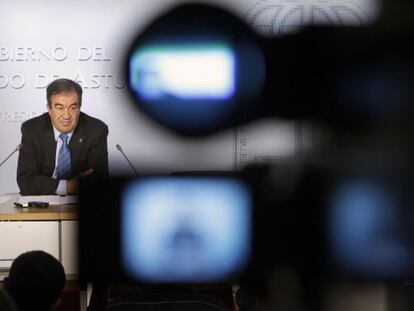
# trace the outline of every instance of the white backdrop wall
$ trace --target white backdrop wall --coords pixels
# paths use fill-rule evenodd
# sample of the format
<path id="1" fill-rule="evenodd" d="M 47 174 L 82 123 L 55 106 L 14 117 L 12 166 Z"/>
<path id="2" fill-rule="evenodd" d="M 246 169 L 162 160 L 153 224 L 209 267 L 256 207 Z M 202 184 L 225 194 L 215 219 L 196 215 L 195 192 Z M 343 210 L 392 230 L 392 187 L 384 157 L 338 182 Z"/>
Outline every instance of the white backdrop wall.
<path id="1" fill-rule="evenodd" d="M 104 121 L 109 127 L 108 147 L 111 173 L 132 171 L 114 146 L 119 143 L 140 172 L 169 172 L 177 170 L 225 169 L 233 170 L 253 161 L 273 160 L 294 154 L 297 148 L 298 129 L 295 124 L 268 120 L 240 128 L 223 132 L 201 140 L 190 140 L 177 137 L 167 132 L 139 113 L 130 104 L 122 74 L 123 59 L 130 41 L 151 21 L 162 12 L 183 1 L 173 0 L 74 0 L 70 1 L 56 0 L 27 1 L 23 0 L 0 0 L 1 7 L 0 16 L 0 160 L 6 157 L 21 140 L 20 127 L 22 122 L 46 111 L 45 93 L 47 84 L 57 77 L 64 77 L 76 80 L 84 87 L 83 111 Z M 377 14 L 379 8 L 373 0 L 343 0 L 339 1 L 305 0 L 214 0 L 205 2 L 220 5 L 234 12 L 263 35 L 282 35 L 308 23 L 348 24 L 363 24 Z M 16 181 L 17 153 L 0 168 L 0 194 L 18 192 Z"/>

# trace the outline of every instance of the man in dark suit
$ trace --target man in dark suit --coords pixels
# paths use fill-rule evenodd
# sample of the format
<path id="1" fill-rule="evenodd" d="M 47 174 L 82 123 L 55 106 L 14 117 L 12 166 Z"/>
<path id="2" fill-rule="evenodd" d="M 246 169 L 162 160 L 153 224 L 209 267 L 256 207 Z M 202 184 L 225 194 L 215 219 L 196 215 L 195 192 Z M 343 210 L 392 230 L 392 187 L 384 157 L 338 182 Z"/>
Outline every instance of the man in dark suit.
<path id="1" fill-rule="evenodd" d="M 21 127 L 22 139 L 18 162 L 17 179 L 21 194 L 26 195 L 53 194 L 72 194 L 77 193 L 78 184 L 77 177 L 90 175 L 99 177 L 108 175 L 108 159 L 107 142 L 108 128 L 102 121 L 91 117 L 80 111 L 82 100 L 82 89 L 78 83 L 67 79 L 58 79 L 49 84 L 47 88 L 47 106 L 48 112 L 23 123 Z"/>

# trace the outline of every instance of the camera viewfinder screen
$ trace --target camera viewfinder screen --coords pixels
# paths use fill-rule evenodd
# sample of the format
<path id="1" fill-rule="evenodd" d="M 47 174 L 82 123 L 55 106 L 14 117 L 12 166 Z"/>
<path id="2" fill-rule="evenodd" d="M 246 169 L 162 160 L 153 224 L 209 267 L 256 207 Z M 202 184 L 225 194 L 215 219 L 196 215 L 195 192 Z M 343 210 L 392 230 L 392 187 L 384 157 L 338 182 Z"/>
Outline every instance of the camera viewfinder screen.
<path id="1" fill-rule="evenodd" d="M 234 54 L 230 48 L 223 44 L 215 44 L 162 45 L 155 45 L 143 48 L 137 51 L 132 55 L 130 64 L 131 70 L 130 80 L 132 88 L 141 95 L 143 99 L 150 101 L 165 100 L 172 97 L 183 100 L 203 99 L 218 100 L 230 99 L 233 95 L 235 90 L 235 65 Z"/>
<path id="2" fill-rule="evenodd" d="M 414 213 L 412 209 L 412 193 L 408 182 L 405 187 L 388 182 L 381 182 L 377 180 L 363 179 L 353 179 L 339 184 L 332 198 L 330 212 L 330 231 L 331 241 L 330 245 L 335 263 L 343 270 L 364 277 L 374 278 L 397 279 L 411 278 L 414 274 Z"/>
<path id="3" fill-rule="evenodd" d="M 249 187 L 238 179 L 213 177 L 150 177 L 131 182 L 124 188 L 122 200 L 121 260 L 125 271 L 130 278 L 157 283 L 198 283 L 225 280 L 243 271 L 248 262 L 251 251 L 251 231 L 252 199 Z"/>

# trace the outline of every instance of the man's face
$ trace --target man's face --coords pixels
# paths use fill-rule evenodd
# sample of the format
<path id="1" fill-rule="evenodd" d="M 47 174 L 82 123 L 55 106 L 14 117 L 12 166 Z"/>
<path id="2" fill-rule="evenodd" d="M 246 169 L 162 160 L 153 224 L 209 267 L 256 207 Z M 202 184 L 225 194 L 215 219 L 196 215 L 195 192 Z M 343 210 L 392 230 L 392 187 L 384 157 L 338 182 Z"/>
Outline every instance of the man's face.
<path id="1" fill-rule="evenodd" d="M 72 131 L 77 125 L 79 118 L 80 113 L 79 96 L 74 90 L 73 92 L 62 93 L 56 94 L 51 96 L 51 103 L 50 108 L 48 105 L 48 112 L 52 122 L 55 128 L 59 131 L 63 133 L 68 133 Z"/>

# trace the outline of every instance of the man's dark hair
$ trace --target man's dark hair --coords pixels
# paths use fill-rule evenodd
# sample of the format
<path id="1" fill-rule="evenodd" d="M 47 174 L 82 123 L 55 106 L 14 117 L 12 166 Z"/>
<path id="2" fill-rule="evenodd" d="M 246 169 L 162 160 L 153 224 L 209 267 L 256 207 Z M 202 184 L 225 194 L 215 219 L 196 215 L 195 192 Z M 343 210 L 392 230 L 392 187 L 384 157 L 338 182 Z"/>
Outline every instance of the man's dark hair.
<path id="1" fill-rule="evenodd" d="M 81 86 L 76 82 L 69 79 L 65 79 L 61 78 L 63 79 L 57 79 L 50 83 L 47 87 L 47 104 L 50 108 L 51 104 L 51 96 L 53 95 L 71 92 L 75 91 L 78 95 L 79 99 L 79 107 L 81 106 L 82 98 L 82 91 L 83 93 Z"/>
<path id="2" fill-rule="evenodd" d="M 9 276 L 4 281 L 4 288 L 13 299 L 19 311 L 27 311 L 31 310 L 44 311 L 49 311 L 57 301 L 64 287 L 66 280 L 63 266 L 58 260 L 51 255 L 43 251 L 30 251 L 21 255 L 14 260 L 10 269 Z"/>

